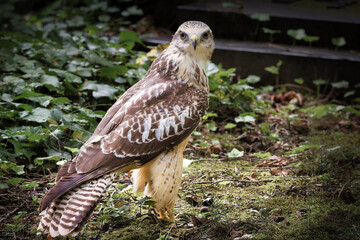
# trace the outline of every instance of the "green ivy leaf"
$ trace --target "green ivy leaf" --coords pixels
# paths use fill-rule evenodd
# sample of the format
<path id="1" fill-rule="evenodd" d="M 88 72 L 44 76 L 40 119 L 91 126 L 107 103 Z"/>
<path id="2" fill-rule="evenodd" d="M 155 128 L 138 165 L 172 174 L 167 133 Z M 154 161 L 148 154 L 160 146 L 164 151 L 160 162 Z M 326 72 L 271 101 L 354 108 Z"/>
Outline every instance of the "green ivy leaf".
<path id="1" fill-rule="evenodd" d="M 63 106 L 67 103 L 71 103 L 72 101 L 66 97 L 58 97 L 60 98 L 55 98 L 51 99 L 51 103 L 55 104 L 59 106 Z"/>
<path id="2" fill-rule="evenodd" d="M 203 126 L 205 126 L 205 128 L 209 129 L 211 131 L 216 131 L 217 129 L 215 122 L 209 122 L 211 123 L 207 123 Z"/>
<path id="3" fill-rule="evenodd" d="M 8 183 L 14 186 L 18 184 L 22 181 L 22 178 L 10 178 L 12 179 L 7 180 Z"/>
<path id="4" fill-rule="evenodd" d="M 127 67 L 123 66 L 117 66 L 115 67 L 105 67 L 101 68 L 99 72 L 99 76 L 104 77 L 106 77 L 114 79 L 118 76 L 123 75 L 128 71 Z"/>
<path id="5" fill-rule="evenodd" d="M 21 175 L 25 173 L 24 169 L 24 165 L 15 165 L 10 168 L 19 175 Z"/>
<path id="6" fill-rule="evenodd" d="M 145 196 L 144 198 L 140 199 L 139 199 L 137 203 L 141 205 L 145 203 L 143 202 L 149 201 L 147 200 L 151 200 L 151 197 Z"/>
<path id="7" fill-rule="evenodd" d="M 355 95 L 355 92 L 357 91 L 353 90 L 351 91 L 347 91 L 344 95 L 345 98 Z"/>
<path id="8" fill-rule="evenodd" d="M 311 43 L 315 41 L 317 41 L 321 38 L 318 36 L 310 36 L 306 35 L 303 39 L 305 41 Z"/>
<path id="9" fill-rule="evenodd" d="M 106 97 L 112 99 L 114 99 L 114 94 L 118 91 L 115 87 L 105 84 L 99 84 L 93 81 L 89 81 L 85 83 L 84 83 L 82 87 L 82 90 L 92 90 L 92 93 L 93 97 L 97 99 L 101 97 Z"/>
<path id="10" fill-rule="evenodd" d="M 83 53 L 85 57 L 89 62 L 94 64 L 95 63 L 104 66 L 109 67 L 113 67 L 114 65 L 113 63 L 106 59 L 107 58 L 102 57 L 95 52 L 93 51 L 87 51 Z"/>
<path id="11" fill-rule="evenodd" d="M 303 151 L 309 149 L 314 149 L 312 148 L 318 149 L 322 146 L 320 145 L 301 145 L 303 146 L 295 147 L 289 152 L 293 153 L 300 152 L 298 151 Z"/>
<path id="12" fill-rule="evenodd" d="M 123 42 L 129 41 L 138 43 L 143 44 L 139 37 L 137 36 L 136 32 L 132 31 L 122 31 L 119 36 L 119 40 Z"/>
<path id="13" fill-rule="evenodd" d="M 37 107 L 32 111 L 30 115 L 25 117 L 26 120 L 41 123 L 45 122 L 51 119 L 51 111 L 45 108 Z"/>
<path id="14" fill-rule="evenodd" d="M 253 116 L 249 115 L 240 114 L 239 116 L 234 119 L 236 123 L 241 122 L 255 122 L 256 120 Z"/>
<path id="15" fill-rule="evenodd" d="M 266 153 L 254 153 L 251 155 L 262 158 L 267 158 L 271 157 L 271 154 L 268 152 L 264 152 Z"/>
<path id="16" fill-rule="evenodd" d="M 331 83 L 332 87 L 337 88 L 348 88 L 349 86 L 349 82 L 347 81 L 342 80 L 344 81 L 334 82 L 336 83 Z"/>
<path id="17" fill-rule="evenodd" d="M 79 152 L 79 148 L 74 148 L 65 146 L 64 148 L 68 150 L 72 153 L 74 154 L 75 153 Z"/>
<path id="18" fill-rule="evenodd" d="M 246 79 L 248 83 L 254 84 L 260 81 L 262 79 L 258 76 L 254 75 L 249 75 Z"/>
<path id="19" fill-rule="evenodd" d="M 135 16 L 143 15 L 143 10 L 139 8 L 135 5 L 133 6 L 132 6 L 121 12 L 121 15 L 124 17 L 128 17 L 132 15 L 137 15 Z"/>
<path id="20" fill-rule="evenodd" d="M 98 17 L 99 21 L 103 22 L 107 22 L 110 21 L 111 17 L 109 15 L 105 14 L 101 15 Z"/>
<path id="21" fill-rule="evenodd" d="M 346 41 L 344 37 L 341 37 L 337 38 L 332 38 L 332 44 L 336 46 L 337 47 L 341 47 L 345 45 L 346 45 Z"/>
<path id="22" fill-rule="evenodd" d="M 6 183 L 2 183 L 0 180 L 0 189 L 2 189 L 9 188 L 9 187 Z"/>
<path id="23" fill-rule="evenodd" d="M 233 123 L 228 123 L 223 127 L 226 129 L 231 129 L 236 127 L 237 125 Z"/>
<path id="24" fill-rule="evenodd" d="M 228 157 L 230 158 L 234 158 L 241 157 L 244 155 L 244 151 L 239 151 L 238 149 L 234 148 L 228 153 Z"/>
<path id="25" fill-rule="evenodd" d="M 298 84 L 301 85 L 304 83 L 304 79 L 302 78 L 297 78 L 293 80 Z"/>
<path id="26" fill-rule="evenodd" d="M 49 105 L 51 100 L 52 100 L 52 97 L 44 94 L 38 93 L 31 91 L 27 90 L 23 90 L 21 95 L 18 96 L 14 98 L 15 100 L 22 99 L 26 99 L 32 101 L 37 102 L 41 105 L 45 107 Z"/>
<path id="27" fill-rule="evenodd" d="M 219 69 L 215 64 L 211 62 L 207 62 L 206 67 L 206 72 L 207 76 L 209 76 L 218 72 L 219 70 Z"/>
<path id="28" fill-rule="evenodd" d="M 261 13 L 253 13 L 255 14 L 251 14 L 250 18 L 256 20 L 257 20 L 261 22 L 269 21 L 270 19 L 270 18 L 269 14 Z"/>
<path id="29" fill-rule="evenodd" d="M 38 187 L 39 185 L 39 183 L 35 181 L 31 182 L 24 182 L 21 184 L 21 188 L 31 188 Z"/>
<path id="30" fill-rule="evenodd" d="M 209 112 L 205 114 L 202 119 L 205 120 L 206 120 L 210 117 L 217 117 L 219 116 L 215 113 Z"/>
<path id="31" fill-rule="evenodd" d="M 261 29 L 265 32 L 264 33 L 273 35 L 274 34 L 280 34 L 281 32 L 281 30 L 275 30 L 264 27 Z"/>
<path id="32" fill-rule="evenodd" d="M 271 65 L 273 66 L 266 67 L 265 70 L 275 75 L 278 75 L 279 73 L 279 68 L 277 66 Z"/>
<path id="33" fill-rule="evenodd" d="M 323 85 L 327 83 L 327 81 L 322 79 L 316 79 L 318 80 L 314 80 L 313 83 L 314 85 L 318 86 Z"/>
<path id="34" fill-rule="evenodd" d="M 149 206 L 154 206 L 156 203 L 156 201 L 152 200 L 148 200 L 146 201 L 142 204 Z"/>
<path id="35" fill-rule="evenodd" d="M 287 29 L 287 34 L 293 38 L 297 40 L 301 40 L 305 38 L 306 34 L 304 29 L 289 29 L 288 31 Z"/>
<path id="36" fill-rule="evenodd" d="M 80 77 L 68 71 L 57 69 L 49 69 L 49 71 L 54 72 L 60 77 L 63 78 L 65 78 L 66 81 L 72 83 L 82 83 L 82 81 Z"/>
<path id="37" fill-rule="evenodd" d="M 61 89 L 60 90 L 61 86 L 58 77 L 49 75 L 42 75 L 41 78 L 41 83 L 51 91 L 60 91 Z"/>
<path id="38" fill-rule="evenodd" d="M 59 161 L 60 159 L 61 158 L 57 155 L 50 155 L 52 156 L 43 157 L 39 157 L 35 158 L 34 163 L 37 165 L 43 165 L 44 160 L 49 161 Z"/>

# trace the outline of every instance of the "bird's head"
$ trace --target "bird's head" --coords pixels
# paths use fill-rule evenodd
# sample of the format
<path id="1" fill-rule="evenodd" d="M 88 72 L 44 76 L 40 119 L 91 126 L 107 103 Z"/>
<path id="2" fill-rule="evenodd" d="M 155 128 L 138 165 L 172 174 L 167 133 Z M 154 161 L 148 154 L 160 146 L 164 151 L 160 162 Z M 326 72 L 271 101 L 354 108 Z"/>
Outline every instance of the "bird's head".
<path id="1" fill-rule="evenodd" d="M 180 26 L 174 35 L 171 43 L 183 53 L 185 54 L 189 54 L 197 59 L 201 59 L 206 61 L 210 60 L 212 54 L 215 46 L 214 39 L 212 32 L 208 25 L 202 22 L 198 21 L 187 21 Z"/>

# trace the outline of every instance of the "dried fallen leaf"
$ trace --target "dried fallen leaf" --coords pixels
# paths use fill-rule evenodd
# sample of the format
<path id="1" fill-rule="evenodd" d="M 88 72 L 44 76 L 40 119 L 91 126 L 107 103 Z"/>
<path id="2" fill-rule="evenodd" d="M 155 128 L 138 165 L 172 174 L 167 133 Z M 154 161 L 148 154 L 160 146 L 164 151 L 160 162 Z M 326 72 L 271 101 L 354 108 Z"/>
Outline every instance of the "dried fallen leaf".
<path id="1" fill-rule="evenodd" d="M 251 181 L 256 181 L 256 179 L 259 175 L 255 172 L 250 175 L 252 176 L 247 176 L 246 178 Z"/>
<path id="2" fill-rule="evenodd" d="M 338 124 L 342 126 L 351 125 L 351 121 L 349 120 L 343 119 L 339 121 Z"/>
<path id="3" fill-rule="evenodd" d="M 282 175 L 281 174 L 281 169 L 277 168 L 272 168 L 274 169 L 270 169 L 270 171 L 271 175 L 278 176 Z"/>
<path id="4" fill-rule="evenodd" d="M 277 176 L 281 176 L 281 175 L 285 176 L 289 175 L 288 170 L 284 168 L 278 167 L 280 168 L 276 168 L 270 169 L 270 170 L 271 175 Z"/>
<path id="5" fill-rule="evenodd" d="M 195 216 L 191 215 L 191 219 L 194 226 L 199 226 L 203 224 L 201 220 Z"/>
<path id="6" fill-rule="evenodd" d="M 342 189 L 339 194 L 339 197 L 342 202 L 342 203 L 349 204 L 354 203 L 356 201 L 354 197 L 352 196 L 351 192 L 347 191 L 344 189 Z"/>
<path id="7" fill-rule="evenodd" d="M 218 153 L 222 152 L 222 147 L 221 146 L 216 144 L 212 144 L 210 147 L 211 154 L 212 153 L 218 154 Z"/>
<path id="8" fill-rule="evenodd" d="M 198 198 L 197 197 L 197 196 L 190 194 L 186 195 L 185 197 L 186 203 L 187 201 L 190 205 L 194 206 L 197 206 L 199 202 Z"/>
<path id="9" fill-rule="evenodd" d="M 255 172 L 251 174 L 251 178 L 255 179 L 259 176 L 258 173 Z"/>
<path id="10" fill-rule="evenodd" d="M 235 165 L 234 169 L 235 175 L 238 175 L 239 174 L 239 170 L 236 164 Z"/>
<path id="11" fill-rule="evenodd" d="M 274 160 L 272 161 L 268 161 L 266 160 L 261 163 L 254 165 L 257 167 L 280 167 L 288 165 L 290 161 L 287 159 L 277 156 L 274 155 L 274 156 L 269 157 L 269 160 Z"/>
<path id="12" fill-rule="evenodd" d="M 232 230 L 230 233 L 231 238 L 234 238 L 239 237 L 243 235 L 243 231 L 242 230 L 236 231 L 237 230 Z"/>

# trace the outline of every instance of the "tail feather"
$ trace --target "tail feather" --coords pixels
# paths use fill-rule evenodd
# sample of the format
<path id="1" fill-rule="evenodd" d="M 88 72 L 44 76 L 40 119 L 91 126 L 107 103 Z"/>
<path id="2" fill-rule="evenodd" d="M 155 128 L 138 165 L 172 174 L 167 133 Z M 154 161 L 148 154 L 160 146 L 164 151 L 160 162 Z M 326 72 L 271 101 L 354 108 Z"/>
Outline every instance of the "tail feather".
<path id="1" fill-rule="evenodd" d="M 94 180 L 85 183 L 75 188 L 54 201 L 50 206 L 43 211 L 40 215 L 43 216 L 41 220 L 38 228 L 48 233 L 53 237 L 60 236 L 76 236 L 96 206 L 99 200 L 106 190 L 111 184 L 116 176 L 116 173 L 110 173 Z"/>

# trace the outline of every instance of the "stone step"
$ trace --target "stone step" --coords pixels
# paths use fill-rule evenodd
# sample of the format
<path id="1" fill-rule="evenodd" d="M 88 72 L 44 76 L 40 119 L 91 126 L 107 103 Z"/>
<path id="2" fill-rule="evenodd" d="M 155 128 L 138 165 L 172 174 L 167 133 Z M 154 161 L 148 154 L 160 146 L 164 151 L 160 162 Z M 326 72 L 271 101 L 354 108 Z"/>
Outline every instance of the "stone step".
<path id="1" fill-rule="evenodd" d="M 280 70 L 280 83 L 294 83 L 294 79 L 302 77 L 305 81 L 305 84 L 310 87 L 315 87 L 312 82 L 314 79 L 323 79 L 331 82 L 335 82 L 345 80 L 349 82 L 351 86 L 358 84 L 360 79 L 360 54 L 341 50 L 334 51 L 320 48 L 283 45 L 266 43 L 260 43 L 237 41 L 216 38 L 216 49 L 213 55 L 212 61 L 217 64 L 221 63 L 226 68 L 235 67 L 237 70 L 237 75 L 243 78 L 251 74 L 261 76 L 261 85 L 275 84 L 275 76 L 264 70 L 267 66 L 275 65 L 280 59 L 283 63 Z M 164 43 L 169 43 L 171 40 L 171 36 L 157 37 L 143 39 L 145 43 L 154 45 Z"/>
<path id="2" fill-rule="evenodd" d="M 166 10 L 166 5 L 161 0 L 159 3 L 164 14 L 156 14 L 157 18 L 156 24 L 168 28 L 174 31 L 178 25 L 187 20 L 198 20 L 206 22 L 212 29 L 217 38 L 224 38 L 245 41 L 255 41 L 264 42 L 270 40 L 270 35 L 263 32 L 262 27 L 281 31 L 281 33 L 274 35 L 274 43 L 293 45 L 294 39 L 287 35 L 287 30 L 292 29 L 304 29 L 308 35 L 321 37 L 318 41 L 312 43 L 313 46 L 324 47 L 331 49 L 335 48 L 331 40 L 333 38 L 344 37 L 346 41 L 346 45 L 342 48 L 352 50 L 360 51 L 360 3 L 338 9 L 326 8 L 332 2 L 324 1 L 305 0 L 295 1 L 291 4 L 283 4 L 268 0 L 229 0 L 225 1 L 211 0 L 197 0 L 178 5 L 173 5 Z M 262 22 L 252 19 L 251 16 L 256 13 L 267 13 L 271 20 Z M 310 45 L 306 41 L 296 41 L 296 45 Z"/>

